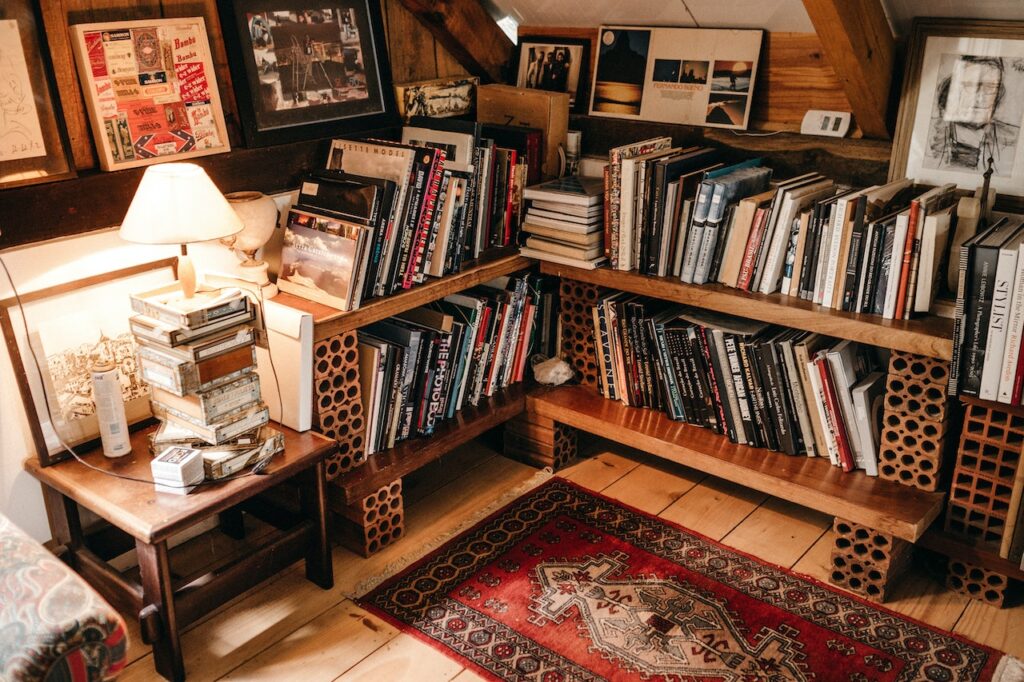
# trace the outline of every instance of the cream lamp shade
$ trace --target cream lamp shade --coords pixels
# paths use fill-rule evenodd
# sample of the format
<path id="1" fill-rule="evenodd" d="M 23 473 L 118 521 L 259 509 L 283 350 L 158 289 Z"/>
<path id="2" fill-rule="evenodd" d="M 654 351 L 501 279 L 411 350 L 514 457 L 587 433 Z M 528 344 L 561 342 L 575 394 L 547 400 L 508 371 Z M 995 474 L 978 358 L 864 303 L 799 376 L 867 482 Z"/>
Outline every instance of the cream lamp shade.
<path id="1" fill-rule="evenodd" d="M 178 264 L 178 275 L 185 297 L 193 298 L 196 287 L 195 271 L 187 252 L 187 244 L 224 238 L 241 231 L 245 225 L 202 168 L 192 163 L 165 163 L 148 167 L 144 173 L 120 228 L 120 236 L 129 242 L 152 244 L 181 244 L 181 254 Z"/>

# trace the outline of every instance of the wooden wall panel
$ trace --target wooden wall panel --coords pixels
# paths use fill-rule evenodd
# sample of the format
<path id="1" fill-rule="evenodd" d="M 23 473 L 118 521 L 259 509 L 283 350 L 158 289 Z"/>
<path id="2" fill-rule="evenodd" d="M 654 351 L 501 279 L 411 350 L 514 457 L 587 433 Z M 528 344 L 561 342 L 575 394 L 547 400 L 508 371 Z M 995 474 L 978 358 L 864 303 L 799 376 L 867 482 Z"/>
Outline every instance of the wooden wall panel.
<path id="1" fill-rule="evenodd" d="M 444 77 L 468 75 L 468 71 L 458 62 L 444 46 L 440 44 L 423 24 L 398 0 L 382 0 L 382 10 L 384 15 L 394 82 L 400 83 Z"/>

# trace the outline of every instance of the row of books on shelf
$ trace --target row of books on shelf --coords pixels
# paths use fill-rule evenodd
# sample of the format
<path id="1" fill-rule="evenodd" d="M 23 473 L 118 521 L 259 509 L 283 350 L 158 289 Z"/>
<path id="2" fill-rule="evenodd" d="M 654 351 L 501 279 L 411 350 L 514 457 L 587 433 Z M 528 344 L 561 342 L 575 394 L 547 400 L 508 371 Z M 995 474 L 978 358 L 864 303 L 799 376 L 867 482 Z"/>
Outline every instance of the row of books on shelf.
<path id="1" fill-rule="evenodd" d="M 428 278 L 459 272 L 466 260 L 479 257 L 485 250 L 517 244 L 524 186 L 540 181 L 540 131 L 532 128 L 486 124 L 460 120 L 417 117 L 402 129 L 402 141 L 334 139 L 325 168 L 304 176 L 296 203 L 288 215 L 278 285 L 281 290 L 346 311 L 356 309 L 364 301 L 410 288 Z"/>
<path id="2" fill-rule="evenodd" d="M 361 328 L 358 333 L 359 371 L 364 412 L 367 416 L 367 454 L 382 451 L 407 438 L 431 435 L 440 423 L 455 416 L 458 411 L 523 380 L 529 369 L 529 358 L 534 353 L 553 354 L 557 341 L 557 299 L 552 293 L 557 284 L 553 279 L 533 274 L 501 278 Z"/>
<path id="3" fill-rule="evenodd" d="M 1020 406 L 1024 387 L 1024 354 L 1021 347 L 1024 340 L 1024 258 L 1020 257 L 1024 234 L 1024 215 L 996 215 L 988 226 L 963 243 L 958 252 L 958 285 L 956 309 L 954 320 L 954 351 L 951 365 L 950 392 Z"/>
<path id="4" fill-rule="evenodd" d="M 592 308 L 600 390 L 606 398 L 619 400 L 628 405 L 663 410 L 669 418 L 706 428 L 728 437 L 733 442 L 795 455 L 823 456 L 844 470 L 862 469 L 869 475 L 877 475 L 878 449 L 885 375 L 875 349 L 848 341 L 618 292 L 604 297 Z"/>
<path id="5" fill-rule="evenodd" d="M 128 323 L 136 341 L 139 374 L 149 386 L 151 411 L 162 423 L 149 437 L 151 453 L 156 456 L 152 469 L 158 492 L 189 494 L 204 479 L 223 479 L 258 463 L 264 463 L 284 449 L 283 434 L 269 426 L 269 411 L 262 399 L 255 350 L 256 337 L 252 324 L 258 311 L 250 298 L 241 289 L 200 289 L 193 298 L 184 298 L 178 283 L 129 297 L 133 313 Z"/>
<path id="6" fill-rule="evenodd" d="M 938 275 L 947 253 L 956 200 L 955 186 L 921 187 L 906 179 L 863 188 L 844 186 L 815 171 L 779 182 L 759 158 L 727 165 L 718 149 L 672 147 L 671 138 L 663 137 L 611 149 L 606 174 L 604 245 L 611 268 L 676 278 L 691 284 L 717 283 L 742 290 L 768 294 L 779 292 L 837 310 L 876 314 L 888 319 L 902 319 L 929 311 L 944 279 Z"/>

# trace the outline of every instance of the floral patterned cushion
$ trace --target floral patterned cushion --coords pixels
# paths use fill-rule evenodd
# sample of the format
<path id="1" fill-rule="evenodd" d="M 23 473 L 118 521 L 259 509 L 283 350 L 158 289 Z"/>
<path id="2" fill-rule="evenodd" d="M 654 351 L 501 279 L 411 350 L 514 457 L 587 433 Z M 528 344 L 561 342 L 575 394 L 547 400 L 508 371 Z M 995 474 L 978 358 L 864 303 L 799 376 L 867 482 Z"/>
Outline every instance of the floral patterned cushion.
<path id="1" fill-rule="evenodd" d="M 125 666 L 127 643 L 125 626 L 119 615 L 72 570 L 0 514 L 0 681 L 44 680 L 48 682 L 113 680 Z"/>

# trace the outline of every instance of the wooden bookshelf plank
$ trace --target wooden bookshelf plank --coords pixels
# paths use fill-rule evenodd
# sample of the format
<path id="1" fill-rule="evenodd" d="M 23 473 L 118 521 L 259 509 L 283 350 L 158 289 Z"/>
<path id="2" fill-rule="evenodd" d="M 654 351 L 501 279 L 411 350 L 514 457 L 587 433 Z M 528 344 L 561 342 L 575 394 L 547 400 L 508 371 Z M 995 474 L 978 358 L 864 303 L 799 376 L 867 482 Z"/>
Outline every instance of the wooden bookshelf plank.
<path id="1" fill-rule="evenodd" d="M 744 292 L 717 284 L 699 285 L 686 284 L 673 278 L 650 276 L 602 268 L 588 270 L 546 262 L 540 263 L 542 273 L 676 302 L 766 322 L 778 324 L 837 337 L 946 360 L 952 357 L 952 320 L 935 316 L 909 320 L 885 320 L 878 316 L 832 310 L 795 297 Z"/>
<path id="2" fill-rule="evenodd" d="M 990 570 L 1015 579 L 1024 581 L 1024 571 L 1018 563 L 1001 557 L 996 553 L 973 545 L 970 541 L 953 536 L 944 532 L 939 524 L 926 532 L 919 543 L 921 546 L 948 557 Z"/>
<path id="3" fill-rule="evenodd" d="M 591 390 L 581 387 L 561 387 L 534 392 L 527 399 L 527 409 L 532 413 L 647 452 L 821 512 L 857 522 L 911 541 L 918 540 L 942 509 L 944 495 L 916 490 L 896 483 L 866 476 L 862 472 L 845 473 L 823 458 L 792 457 L 762 449 L 734 444 L 710 430 L 671 420 L 659 411 L 627 407 L 619 402 L 606 399 Z"/>
<path id="4" fill-rule="evenodd" d="M 502 250 L 490 255 L 483 256 L 474 263 L 470 263 L 459 273 L 428 281 L 403 292 L 371 300 L 356 310 L 347 312 L 283 292 L 279 293 L 271 300 L 314 315 L 314 342 L 355 329 L 417 307 L 498 277 L 530 267 L 535 262 L 510 250 Z"/>
<path id="5" fill-rule="evenodd" d="M 454 449 L 523 412 L 527 391 L 522 384 L 516 384 L 489 398 L 482 398 L 479 405 L 475 407 L 467 405 L 452 419 L 441 423 L 430 437 L 410 439 L 402 442 L 391 449 L 370 455 L 366 463 L 336 478 L 328 488 L 328 495 L 333 507 L 354 503 L 385 485 L 422 467 Z"/>

